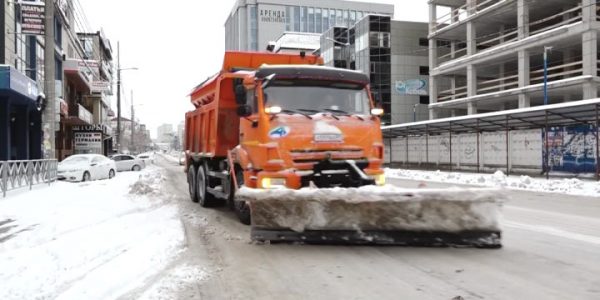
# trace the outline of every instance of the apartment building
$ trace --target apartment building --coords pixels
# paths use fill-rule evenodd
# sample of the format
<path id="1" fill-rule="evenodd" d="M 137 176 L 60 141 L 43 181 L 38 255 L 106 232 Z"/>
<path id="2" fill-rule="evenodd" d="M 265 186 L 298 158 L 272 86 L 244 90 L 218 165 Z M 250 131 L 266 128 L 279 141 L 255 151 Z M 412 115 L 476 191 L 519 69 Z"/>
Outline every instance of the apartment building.
<path id="1" fill-rule="evenodd" d="M 265 50 L 271 41 L 275 41 L 286 31 L 313 33 L 321 33 L 334 26 L 342 26 L 349 27 L 368 14 L 382 14 L 392 16 L 394 12 L 394 5 L 365 2 L 337 0 L 237 0 L 225 23 L 225 50 L 256 51 Z"/>
<path id="2" fill-rule="evenodd" d="M 429 0 L 429 35 L 430 97 L 429 113 L 432 118 L 466 115 L 594 98 L 598 95 L 598 5 L 594 0 L 573 1 L 569 0 Z"/>

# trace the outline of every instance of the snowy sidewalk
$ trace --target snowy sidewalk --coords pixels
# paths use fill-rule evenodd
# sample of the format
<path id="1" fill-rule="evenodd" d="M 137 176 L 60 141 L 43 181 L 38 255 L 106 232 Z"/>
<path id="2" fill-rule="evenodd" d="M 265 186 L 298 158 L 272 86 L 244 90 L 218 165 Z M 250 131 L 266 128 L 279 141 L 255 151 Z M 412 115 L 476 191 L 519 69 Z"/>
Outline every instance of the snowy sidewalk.
<path id="1" fill-rule="evenodd" d="M 403 169 L 385 169 L 386 177 L 393 178 L 417 180 L 448 183 L 494 187 L 502 187 L 512 189 L 546 192 L 560 193 L 579 196 L 589 196 L 600 197 L 600 183 L 593 180 L 585 181 L 574 178 L 566 179 L 552 179 L 548 180 L 541 178 L 534 178 L 525 175 L 517 176 L 507 176 L 501 171 L 497 171 L 493 174 L 485 174 L 435 171 L 427 171 Z"/>
<path id="2" fill-rule="evenodd" d="M 185 249 L 185 237 L 176 206 L 164 203 L 169 196 L 161 190 L 165 180 L 159 168 L 152 166 L 140 172 L 122 172 L 115 179 L 80 183 L 58 182 L 48 187 L 41 187 L 30 192 L 16 192 L 0 201 L 0 281 L 3 287 L 0 291 L 0 299 L 107 299 L 119 297 L 144 284 L 148 278 L 155 276 L 177 257 Z"/>

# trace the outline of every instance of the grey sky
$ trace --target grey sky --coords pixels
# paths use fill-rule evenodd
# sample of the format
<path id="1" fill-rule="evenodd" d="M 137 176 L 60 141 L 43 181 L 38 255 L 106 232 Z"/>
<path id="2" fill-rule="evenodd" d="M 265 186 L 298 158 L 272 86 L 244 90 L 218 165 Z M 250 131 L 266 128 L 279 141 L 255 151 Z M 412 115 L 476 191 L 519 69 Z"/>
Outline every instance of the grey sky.
<path id="1" fill-rule="evenodd" d="M 136 67 L 140 70 L 122 71 L 122 80 L 124 88 L 122 107 L 122 114 L 126 117 L 130 117 L 130 91 L 133 89 L 136 119 L 148 125 L 152 135 L 156 136 L 156 128 L 163 123 L 170 123 L 175 126 L 184 119 L 184 113 L 192 108 L 187 95 L 194 86 L 219 70 L 224 52 L 224 24 L 227 16 L 236 0 L 205 1 L 195 0 L 151 1 L 135 0 L 79 0 L 84 10 L 88 21 L 93 31 L 103 28 L 106 35 L 111 41 L 116 57 L 117 41 L 120 41 L 121 68 Z M 380 0 L 372 2 L 395 4 L 395 19 L 401 20 L 426 22 L 428 19 L 427 0 Z M 113 107 L 116 108 L 116 94 L 113 98 Z"/>

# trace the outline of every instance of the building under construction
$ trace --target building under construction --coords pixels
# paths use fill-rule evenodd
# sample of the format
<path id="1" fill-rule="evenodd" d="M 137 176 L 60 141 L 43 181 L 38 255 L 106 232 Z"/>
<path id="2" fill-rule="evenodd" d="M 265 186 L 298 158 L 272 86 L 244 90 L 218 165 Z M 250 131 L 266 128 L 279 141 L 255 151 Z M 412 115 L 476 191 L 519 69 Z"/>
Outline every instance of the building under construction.
<path id="1" fill-rule="evenodd" d="M 598 96 L 598 53 L 597 49 L 599 24 L 598 5 L 594 0 L 429 0 L 429 20 L 430 114 L 431 119 L 535 106 L 594 98 Z"/>

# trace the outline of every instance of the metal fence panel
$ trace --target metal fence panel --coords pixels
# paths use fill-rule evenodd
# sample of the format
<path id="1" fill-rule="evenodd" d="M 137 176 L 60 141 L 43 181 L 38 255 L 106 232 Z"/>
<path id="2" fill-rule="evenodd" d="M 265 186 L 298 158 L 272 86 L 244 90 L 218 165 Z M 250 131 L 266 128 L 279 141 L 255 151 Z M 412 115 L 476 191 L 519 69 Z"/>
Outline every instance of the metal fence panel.
<path id="1" fill-rule="evenodd" d="M 44 160 L 29 160 L 7 161 L 0 161 L 0 189 L 2 192 L 4 198 L 7 191 L 29 186 L 30 190 L 34 184 L 47 183 L 49 184 L 56 180 L 57 176 L 57 170 L 58 162 L 54 159 L 46 159 Z"/>

